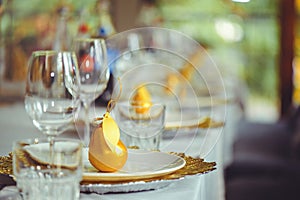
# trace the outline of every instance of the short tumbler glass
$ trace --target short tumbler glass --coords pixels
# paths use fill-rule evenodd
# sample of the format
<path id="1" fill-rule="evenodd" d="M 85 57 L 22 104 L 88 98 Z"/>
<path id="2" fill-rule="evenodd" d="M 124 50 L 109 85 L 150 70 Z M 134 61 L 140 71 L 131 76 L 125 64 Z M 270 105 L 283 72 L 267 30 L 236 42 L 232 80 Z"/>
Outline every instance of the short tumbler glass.
<path id="1" fill-rule="evenodd" d="M 121 139 L 127 147 L 138 147 L 139 149 L 150 150 L 159 150 L 160 143 L 162 135 L 164 130 L 165 124 L 165 111 L 166 109 L 164 104 L 156 103 L 150 104 L 135 104 L 128 102 L 121 102 L 117 103 L 113 111 L 113 115 L 120 129 Z"/>
<path id="2" fill-rule="evenodd" d="M 80 182 L 82 178 L 82 142 L 78 140 L 55 138 L 53 150 L 53 155 L 50 155 L 49 144 L 49 140 L 45 138 L 46 139 L 30 139 L 13 142 L 13 167 L 14 175 L 16 179 L 17 185 L 22 195 L 24 200 L 54 200 L 52 199 L 61 200 L 74 200 L 79 199 L 80 193 Z M 53 164 L 51 161 L 53 158 Z"/>

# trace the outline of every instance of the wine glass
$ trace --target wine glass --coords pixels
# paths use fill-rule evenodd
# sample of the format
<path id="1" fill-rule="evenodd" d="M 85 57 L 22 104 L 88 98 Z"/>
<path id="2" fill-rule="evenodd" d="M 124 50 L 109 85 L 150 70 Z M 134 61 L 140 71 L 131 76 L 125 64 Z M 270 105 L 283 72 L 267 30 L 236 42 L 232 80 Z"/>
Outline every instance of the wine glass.
<path id="1" fill-rule="evenodd" d="M 79 78 L 79 71 L 76 56 L 74 52 L 59 52 L 47 50 L 45 51 L 34 51 L 29 60 L 29 65 L 26 86 L 25 100 L 24 102 L 26 111 L 32 120 L 34 125 L 44 134 L 48 137 L 50 145 L 50 159 L 53 154 L 53 148 L 54 138 L 67 129 L 69 124 L 73 121 L 74 117 L 73 117 L 79 104 L 78 87 L 80 87 Z"/>
<path id="2" fill-rule="evenodd" d="M 89 144 L 91 132 L 89 116 L 90 107 L 93 101 L 103 93 L 107 85 L 109 78 L 109 69 L 107 63 L 107 51 L 106 47 L 105 40 L 100 38 L 78 38 L 74 40 L 73 46 L 73 50 L 75 51 L 79 64 L 80 78 L 80 88 L 79 92 L 81 101 L 83 105 L 85 113 L 84 120 L 84 127 L 83 142 L 86 148 Z"/>

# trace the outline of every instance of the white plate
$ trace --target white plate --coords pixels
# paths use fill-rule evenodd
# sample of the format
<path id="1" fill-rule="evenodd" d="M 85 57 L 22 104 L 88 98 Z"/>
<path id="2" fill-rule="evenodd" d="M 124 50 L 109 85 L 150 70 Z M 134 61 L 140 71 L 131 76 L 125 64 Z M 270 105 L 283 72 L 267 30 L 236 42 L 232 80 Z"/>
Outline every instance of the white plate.
<path id="1" fill-rule="evenodd" d="M 38 144 L 33 144 L 25 146 L 24 148 L 31 157 L 33 159 L 38 162 L 42 164 L 47 164 L 51 163 L 51 159 L 49 149 L 49 143 L 36 143 Z M 55 142 L 55 153 L 64 152 L 73 152 L 77 150 L 79 145 L 76 143 L 71 142 L 67 141 L 59 141 Z M 78 163 L 76 159 L 67 159 L 67 157 L 65 157 L 65 158 L 61 160 L 62 159 L 54 160 L 54 165 L 60 165 L 66 167 L 75 167 Z"/>
<path id="2" fill-rule="evenodd" d="M 184 159 L 175 155 L 168 154 L 168 153 L 148 151 L 142 150 L 136 150 L 128 149 L 128 158 L 123 168 L 116 172 L 111 173 L 93 172 L 83 172 L 83 181 L 94 182 L 100 182 L 107 181 L 111 182 L 118 181 L 130 181 L 143 179 L 148 178 L 152 178 L 164 175 L 169 174 L 185 166 L 186 163 Z"/>

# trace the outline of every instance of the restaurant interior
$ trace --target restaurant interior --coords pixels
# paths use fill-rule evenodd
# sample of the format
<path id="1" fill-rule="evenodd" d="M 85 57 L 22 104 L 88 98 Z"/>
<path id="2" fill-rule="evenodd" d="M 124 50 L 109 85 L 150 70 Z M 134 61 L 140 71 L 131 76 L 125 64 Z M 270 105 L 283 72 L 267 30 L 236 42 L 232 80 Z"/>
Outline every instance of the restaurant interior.
<path id="1" fill-rule="evenodd" d="M 208 94 L 213 96 L 219 92 L 221 85 L 224 90 L 221 96 L 223 104 L 226 108 L 224 120 L 225 126 L 219 138 L 222 144 L 213 146 L 219 152 L 218 159 L 213 156 L 211 161 L 221 162 L 219 169 L 223 181 L 221 186 L 215 187 L 216 182 L 208 180 L 200 184 L 202 194 L 190 199 L 224 199 L 231 200 L 244 199 L 299 199 L 300 173 L 300 111 L 298 107 L 300 99 L 300 0 L 139 0 L 53 0 L 49 1 L 37 0 L 0 0 L 0 120 L 1 128 L 8 122 L 7 115 L 11 106 L 18 104 L 23 105 L 26 87 L 27 63 L 33 51 L 47 49 L 56 49 L 56 43 L 65 51 L 74 37 L 86 35 L 104 38 L 108 45 L 128 35 L 135 36 L 145 28 L 156 34 L 153 43 L 171 43 L 170 48 L 190 60 L 190 64 L 201 68 L 202 62 L 190 56 L 195 49 L 188 44 L 197 43 L 204 51 L 216 71 L 204 66 L 202 75 L 194 77 L 191 84 L 200 95 L 206 96 L 208 91 L 200 92 L 198 86 L 203 84 L 201 78 L 210 86 L 213 92 Z M 159 195 L 145 192 L 130 192 L 127 197 L 120 193 L 107 195 L 103 194 L 103 199 L 142 199 L 148 195 L 158 196 L 169 193 L 168 189 L 158 189 Z M 95 101 L 96 106 L 105 108 L 113 95 L 112 88 L 119 84 L 117 79 L 111 78 L 105 91 Z M 137 74 L 122 81 L 123 93 L 140 79 Z M 170 59 L 166 61 L 161 61 L 163 65 L 171 65 L 176 59 L 165 57 L 160 54 L 156 59 Z M 131 36 L 131 48 L 140 48 L 136 38 Z M 132 57 L 122 62 L 124 68 L 135 62 Z M 182 37 L 166 38 L 164 32 L 171 32 Z M 9 131 L 5 130 L 0 131 L 1 138 L 12 138 L 6 135 Z M 2 155 L 9 152 L 2 145 Z M 119 76 L 124 71 L 116 66 Z M 170 195 L 170 199 L 180 199 L 175 195 Z M 80 196 L 80 199 L 87 199 L 91 196 Z M 158 71 L 152 76 L 161 77 Z M 209 176 L 210 172 L 199 176 Z M 21 138 L 27 138 L 26 132 Z M 147 63 L 146 59 L 142 62 Z"/>

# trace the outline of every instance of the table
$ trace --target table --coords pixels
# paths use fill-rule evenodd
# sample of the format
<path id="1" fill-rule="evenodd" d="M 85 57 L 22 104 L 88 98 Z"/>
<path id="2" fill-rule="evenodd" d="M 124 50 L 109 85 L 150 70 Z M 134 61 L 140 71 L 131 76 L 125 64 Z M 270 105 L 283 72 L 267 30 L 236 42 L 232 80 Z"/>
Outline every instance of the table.
<path id="1" fill-rule="evenodd" d="M 108 200 L 119 199 L 144 200 L 151 199 L 180 200 L 184 199 L 195 200 L 203 199 L 216 200 L 221 200 L 225 199 L 224 194 L 223 165 L 223 134 L 219 134 L 222 129 L 215 129 L 215 131 L 205 136 L 201 135 L 201 133 L 194 136 L 189 135 L 174 137 L 171 139 L 164 139 L 162 143 L 163 151 L 174 151 L 181 152 L 184 150 L 186 154 L 194 156 L 200 156 L 198 155 L 205 156 L 205 161 L 213 161 L 217 162 L 217 169 L 207 174 L 186 178 L 184 180 L 176 182 L 168 187 L 157 190 L 132 193 L 110 194 L 99 195 L 97 194 L 81 194 L 80 199 L 84 200 L 91 199 L 99 199 Z M 0 107 L 0 134 L 1 138 L 0 143 L 0 155 L 7 155 L 11 150 L 11 145 L 14 140 L 37 137 L 43 137 L 33 125 L 29 117 L 25 111 L 23 102 L 15 102 L 2 105 Z M 202 140 L 210 141 L 211 140 L 210 136 L 214 136 L 213 141 L 217 133 L 218 135 L 218 139 L 212 149 L 208 151 L 202 151 L 199 147 L 199 142 L 204 145 L 202 149 L 206 149 L 206 147 Z M 59 137 L 74 137 L 74 132 L 66 132 Z"/>

